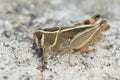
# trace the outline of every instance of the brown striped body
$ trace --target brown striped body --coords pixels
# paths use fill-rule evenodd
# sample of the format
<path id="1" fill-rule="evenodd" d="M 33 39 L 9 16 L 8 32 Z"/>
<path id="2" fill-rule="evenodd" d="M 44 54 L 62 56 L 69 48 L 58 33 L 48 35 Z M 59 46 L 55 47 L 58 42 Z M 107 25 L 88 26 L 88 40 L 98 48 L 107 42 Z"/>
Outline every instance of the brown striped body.
<path id="1" fill-rule="evenodd" d="M 109 26 L 105 20 L 101 21 L 102 22 L 96 25 L 93 24 L 100 18 L 100 15 L 98 14 L 94 15 L 96 16 L 91 17 L 91 18 L 78 23 L 74 24 L 74 26 L 64 27 L 59 28 L 57 27 L 42 29 L 39 29 L 34 32 L 34 38 L 35 42 L 39 48 L 43 48 L 43 51 L 46 52 L 51 51 L 49 50 L 58 51 L 63 51 L 67 49 L 75 50 L 79 50 L 85 47 L 86 46 L 88 46 L 93 40 L 94 38 L 94 42 L 96 39 L 96 42 L 104 36 L 100 33 L 103 32 L 103 29 L 107 30 L 108 28 L 109 30 Z M 40 39 L 40 33 L 42 34 Z"/>

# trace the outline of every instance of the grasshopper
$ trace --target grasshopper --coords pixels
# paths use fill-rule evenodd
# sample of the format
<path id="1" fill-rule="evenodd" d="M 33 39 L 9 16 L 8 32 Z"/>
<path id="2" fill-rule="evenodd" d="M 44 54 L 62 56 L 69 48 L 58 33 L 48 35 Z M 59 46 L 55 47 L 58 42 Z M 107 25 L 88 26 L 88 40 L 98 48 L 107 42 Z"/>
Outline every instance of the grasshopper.
<path id="1" fill-rule="evenodd" d="M 87 47 L 90 45 L 92 45 L 102 40 L 105 36 L 105 35 L 101 33 L 109 29 L 110 27 L 107 23 L 107 21 L 106 20 L 102 20 L 99 24 L 95 24 L 97 20 L 98 21 L 99 20 L 101 15 L 99 14 L 97 14 L 95 15 L 90 18 L 77 23 L 73 24 L 73 26 L 65 27 L 57 27 L 41 29 L 38 29 L 33 32 L 34 43 L 35 47 L 34 47 L 37 51 L 37 53 L 40 57 L 43 52 L 45 56 L 46 54 L 47 53 L 51 51 L 51 50 L 55 52 L 63 52 L 67 50 L 70 51 L 77 51 L 89 53 L 89 52 L 93 52 L 94 50 L 95 49 L 91 50 Z M 70 63 L 70 59 L 68 59 L 69 64 Z"/>

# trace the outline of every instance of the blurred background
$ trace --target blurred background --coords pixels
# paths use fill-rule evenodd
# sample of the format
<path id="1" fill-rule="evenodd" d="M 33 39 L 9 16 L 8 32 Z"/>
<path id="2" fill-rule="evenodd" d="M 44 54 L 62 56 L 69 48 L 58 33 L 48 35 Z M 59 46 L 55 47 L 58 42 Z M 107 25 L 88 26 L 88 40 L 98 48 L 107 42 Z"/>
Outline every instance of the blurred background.
<path id="1" fill-rule="evenodd" d="M 119 21 L 120 12 L 119 7 L 120 9 L 120 1 L 118 0 L 112 1 L 114 0 L 91 0 L 93 1 L 85 0 L 31 0 L 27 1 L 23 0 L 0 0 L 1 5 L 0 6 L 0 18 L 1 26 L 0 26 L 1 28 L 3 24 L 1 24 L 8 21 L 8 25 L 9 24 L 13 27 L 17 26 L 16 24 L 18 18 L 20 22 L 20 23 L 25 25 L 30 27 L 28 28 L 32 30 L 36 27 L 47 27 L 69 25 L 72 23 L 76 22 L 89 17 L 90 16 L 95 14 L 98 13 L 102 14 L 102 18 L 103 16 L 106 20 L 107 19 L 112 22 L 115 21 Z"/>
<path id="2" fill-rule="evenodd" d="M 11 22 L 15 20 L 13 18 L 15 15 L 20 18 L 20 21 L 25 24 L 31 26 L 53 26 L 66 24 L 70 24 L 71 22 L 75 22 L 88 17 L 88 16 L 93 15 L 96 13 L 101 13 L 103 17 L 107 19 L 112 21 L 116 21 L 120 20 L 119 18 L 120 14 L 119 15 L 120 11 L 119 9 L 120 7 L 120 1 L 118 0 L 112 1 L 114 0 L 91 0 L 93 1 L 85 0 L 31 0 L 27 1 L 23 0 L 0 0 L 1 5 L 0 6 L 0 19 L 3 20 L 11 20 Z"/>
<path id="3" fill-rule="evenodd" d="M 75 54 L 74 53 L 72 62 L 76 61 L 77 66 L 70 68 L 65 66 L 65 61 L 63 57 L 59 57 L 58 60 L 60 60 L 61 64 L 58 64 L 53 58 L 53 62 L 50 58 L 50 62 L 48 59 L 48 63 L 47 67 L 51 68 L 49 71 L 48 69 L 44 71 L 45 79 L 50 80 L 120 80 L 120 53 L 120 20 L 120 0 L 0 0 L 0 80 L 6 80 L 4 79 L 13 80 L 39 80 L 41 76 L 40 77 L 41 74 L 36 68 L 40 62 L 38 58 L 37 57 L 33 55 L 33 50 L 31 50 L 32 44 L 28 39 L 32 40 L 32 35 L 31 35 L 20 28 L 18 22 L 19 22 L 24 25 L 27 29 L 31 31 L 31 32 L 37 28 L 44 28 L 48 27 L 70 25 L 75 22 L 86 19 L 99 12 L 102 16 L 102 18 L 107 20 L 111 27 L 110 30 L 106 32 L 106 34 L 107 38 L 103 41 L 98 49 L 97 48 L 98 52 L 94 55 L 83 55 Z M 63 72 L 67 74 L 65 76 Z"/>

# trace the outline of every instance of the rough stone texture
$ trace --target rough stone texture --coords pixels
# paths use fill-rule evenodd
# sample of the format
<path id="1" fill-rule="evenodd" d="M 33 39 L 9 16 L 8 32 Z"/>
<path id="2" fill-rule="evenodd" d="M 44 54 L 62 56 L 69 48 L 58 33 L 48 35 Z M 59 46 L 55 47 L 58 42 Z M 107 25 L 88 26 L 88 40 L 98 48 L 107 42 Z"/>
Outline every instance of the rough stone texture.
<path id="1" fill-rule="evenodd" d="M 43 80 L 120 80 L 120 26 L 119 28 L 120 22 L 120 0 L 66 0 L 15 0 L 0 0 L 0 80 L 41 80 L 43 76 Z M 80 52 L 71 55 L 71 62 L 76 65 L 72 67 L 68 67 L 67 60 L 68 56 L 67 54 L 63 55 L 57 55 L 57 56 L 53 58 L 49 57 L 47 61 L 46 69 L 42 72 L 38 69 L 37 68 L 40 63 L 41 63 L 39 58 L 35 55 L 34 54 L 34 50 L 32 50 L 32 44 L 31 39 L 32 41 L 32 35 L 26 32 L 20 28 L 18 27 L 17 18 L 18 17 L 21 24 L 28 26 L 27 28 L 32 31 L 37 27 L 41 27 L 42 28 L 56 26 L 66 25 L 70 25 L 75 22 L 89 17 L 97 12 L 101 13 L 103 18 L 107 19 L 111 27 L 109 31 L 105 32 L 106 36 L 106 38 L 101 42 L 95 46 L 96 51 L 97 50 L 95 54 L 80 54 Z"/>

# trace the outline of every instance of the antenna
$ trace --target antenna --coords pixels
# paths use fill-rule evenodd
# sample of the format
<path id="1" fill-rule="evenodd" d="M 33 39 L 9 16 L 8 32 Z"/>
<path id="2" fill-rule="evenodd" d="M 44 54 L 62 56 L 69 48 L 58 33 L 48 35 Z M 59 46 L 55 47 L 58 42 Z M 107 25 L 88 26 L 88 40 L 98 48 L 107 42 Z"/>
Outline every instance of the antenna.
<path id="1" fill-rule="evenodd" d="M 19 26 L 20 27 L 22 28 L 27 32 L 31 34 L 32 34 L 32 32 L 28 30 L 25 26 L 21 24 L 19 19 L 16 15 L 15 18 L 15 19 Z"/>

